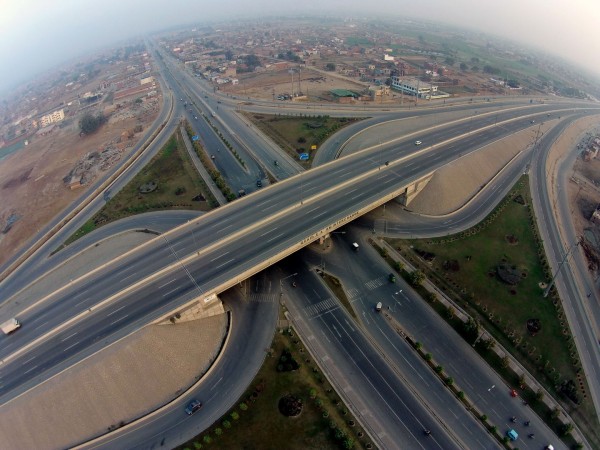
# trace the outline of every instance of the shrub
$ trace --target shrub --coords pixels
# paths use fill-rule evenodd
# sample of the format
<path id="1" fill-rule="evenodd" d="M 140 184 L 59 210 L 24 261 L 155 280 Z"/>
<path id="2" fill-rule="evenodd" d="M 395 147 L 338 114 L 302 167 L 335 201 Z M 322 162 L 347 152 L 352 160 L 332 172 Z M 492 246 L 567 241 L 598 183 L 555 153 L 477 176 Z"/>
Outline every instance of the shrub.
<path id="1" fill-rule="evenodd" d="M 238 420 L 240 416 L 238 415 L 240 414 L 235 411 L 233 411 L 230 416 L 234 420 Z"/>
<path id="2" fill-rule="evenodd" d="M 226 420 L 225 419 L 222 423 L 223 427 L 227 429 L 230 429 L 231 427 L 232 426 L 230 421 Z"/>
<path id="3" fill-rule="evenodd" d="M 206 444 L 210 444 L 213 440 L 211 436 L 209 435 L 205 435 L 203 438 L 203 440 Z"/>
<path id="4" fill-rule="evenodd" d="M 248 408 L 247 404 L 243 402 L 241 403 L 240 403 L 239 407 L 242 411 L 246 411 Z"/>

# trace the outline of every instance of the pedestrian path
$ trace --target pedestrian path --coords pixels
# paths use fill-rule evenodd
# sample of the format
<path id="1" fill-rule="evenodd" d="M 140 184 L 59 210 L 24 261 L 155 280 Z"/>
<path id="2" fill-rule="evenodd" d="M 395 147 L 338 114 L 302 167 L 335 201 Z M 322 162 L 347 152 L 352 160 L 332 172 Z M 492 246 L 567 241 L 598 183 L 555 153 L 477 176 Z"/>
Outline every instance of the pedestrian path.
<path id="1" fill-rule="evenodd" d="M 337 302 L 331 298 L 326 299 L 321 301 L 317 303 L 309 305 L 304 308 L 304 312 L 306 313 L 309 318 L 313 318 L 321 314 L 338 308 L 339 306 Z"/>

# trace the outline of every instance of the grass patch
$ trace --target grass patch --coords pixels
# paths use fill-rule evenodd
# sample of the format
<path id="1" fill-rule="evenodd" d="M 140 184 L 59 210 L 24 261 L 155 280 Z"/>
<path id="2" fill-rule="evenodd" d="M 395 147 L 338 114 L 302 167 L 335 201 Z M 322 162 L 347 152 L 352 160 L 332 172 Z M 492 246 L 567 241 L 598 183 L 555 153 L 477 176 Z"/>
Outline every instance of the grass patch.
<path id="1" fill-rule="evenodd" d="M 308 153 L 311 157 L 306 161 L 299 161 L 303 167 L 310 168 L 316 150 L 312 150 L 312 146 L 318 146 L 334 133 L 343 127 L 363 119 L 359 118 L 334 118 L 324 115 L 308 116 L 287 116 L 250 113 L 246 113 L 246 117 L 256 126 L 273 140 L 296 161 L 300 153 Z"/>
<path id="2" fill-rule="evenodd" d="M 345 443 L 353 443 L 353 448 L 375 448 L 329 384 L 292 330 L 288 330 L 276 334 L 263 366 L 236 406 L 207 430 L 178 449 L 220 448 L 235 449 L 287 449 L 291 450 L 311 448 L 322 449 L 343 449 Z M 286 417 L 279 410 L 280 399 L 290 394 L 302 401 L 302 412 L 297 417 Z M 293 370 L 297 363 L 299 368 Z"/>
<path id="3" fill-rule="evenodd" d="M 476 319 L 508 350 L 560 401 L 592 441 L 597 441 L 595 417 L 593 406 L 578 381 L 583 375 L 577 353 L 560 302 L 554 291 L 545 299 L 539 283 L 548 282 L 551 276 L 531 207 L 528 177 L 524 176 L 495 210 L 477 226 L 459 234 L 431 240 L 387 240 L 450 297 Z M 504 265 L 518 279 L 515 285 L 508 285 L 499 278 L 499 268 Z M 528 319 L 538 319 L 542 327 L 535 335 L 527 330 Z M 575 386 L 569 395 L 565 384 L 572 380 Z M 497 371 L 500 364 L 490 361 Z M 434 302 L 434 307 L 443 306 Z M 507 381 L 514 384 L 510 376 Z"/>
<path id="4" fill-rule="evenodd" d="M 176 209 L 207 211 L 211 209 L 216 202 L 206 185 L 195 169 L 188 154 L 179 131 L 176 131 L 158 153 L 127 185 L 112 198 L 90 219 L 74 234 L 65 242 L 64 247 L 90 232 L 106 224 L 125 217 L 145 212 L 161 210 Z M 157 187 L 150 192 L 142 193 L 140 187 L 153 185 Z"/>
<path id="5" fill-rule="evenodd" d="M 341 283 L 338 278 L 335 277 L 326 273 L 322 272 L 321 274 L 323 278 L 327 285 L 352 317 L 356 320 L 359 320 L 355 312 L 342 287 Z"/>

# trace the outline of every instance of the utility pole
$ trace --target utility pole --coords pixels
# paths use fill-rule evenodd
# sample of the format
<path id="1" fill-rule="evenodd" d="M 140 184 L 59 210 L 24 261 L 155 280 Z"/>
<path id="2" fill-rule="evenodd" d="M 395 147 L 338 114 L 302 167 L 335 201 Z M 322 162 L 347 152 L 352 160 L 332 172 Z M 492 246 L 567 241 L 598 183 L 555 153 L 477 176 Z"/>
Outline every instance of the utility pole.
<path id="1" fill-rule="evenodd" d="M 571 245 L 562 260 L 559 264 L 559 266 L 550 283 L 545 290 L 543 294 L 544 299 L 548 296 L 549 292 L 554 285 L 555 284 L 555 280 L 559 273 L 564 263 L 566 262 L 572 251 L 572 250 L 580 244 L 580 240 L 578 239 L 575 243 Z"/>

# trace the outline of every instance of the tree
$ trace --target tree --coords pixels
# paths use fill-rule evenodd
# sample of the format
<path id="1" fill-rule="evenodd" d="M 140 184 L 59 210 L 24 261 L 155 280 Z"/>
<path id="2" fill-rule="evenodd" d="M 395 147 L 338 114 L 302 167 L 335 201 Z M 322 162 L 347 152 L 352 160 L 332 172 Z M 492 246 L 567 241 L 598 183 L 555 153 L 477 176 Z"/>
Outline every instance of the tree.
<path id="1" fill-rule="evenodd" d="M 88 135 L 93 133 L 102 125 L 106 122 L 105 116 L 101 113 L 99 113 L 95 116 L 90 113 L 86 113 L 79 121 L 79 127 L 82 134 Z"/>
<path id="2" fill-rule="evenodd" d="M 312 388 L 309 391 L 309 395 L 311 399 L 315 399 L 317 395 L 317 393 L 316 389 Z"/>
<path id="3" fill-rule="evenodd" d="M 408 282 L 414 286 L 420 286 L 424 280 L 425 276 L 423 272 L 419 270 L 415 270 L 410 275 L 409 273 Z"/>
<path id="4" fill-rule="evenodd" d="M 476 65 L 475 65 L 471 67 L 471 71 L 473 72 L 477 72 L 479 71 L 479 67 Z"/>
<path id="5" fill-rule="evenodd" d="M 461 62 L 459 67 L 460 67 L 461 72 L 462 71 L 464 71 L 468 70 L 468 67 L 466 63 L 462 62 Z"/>
<path id="6" fill-rule="evenodd" d="M 227 429 L 230 429 L 231 427 L 232 426 L 230 421 L 228 420 L 224 420 L 222 423 L 223 427 Z"/>
<path id="7" fill-rule="evenodd" d="M 221 436 L 223 434 L 223 430 L 219 427 L 218 426 L 215 430 L 215 434 L 218 436 Z"/>
<path id="8" fill-rule="evenodd" d="M 353 449 L 354 447 L 354 439 L 350 438 L 352 437 L 348 437 L 344 439 L 343 444 L 344 449 L 349 450 Z"/>
<path id="9" fill-rule="evenodd" d="M 330 71 L 335 71 L 336 69 L 336 65 L 333 63 L 327 63 L 325 66 L 325 70 Z"/>
<path id="10" fill-rule="evenodd" d="M 231 61 L 233 58 L 233 53 L 229 48 L 225 53 L 225 57 L 227 61 Z"/>
<path id="11" fill-rule="evenodd" d="M 445 59 L 445 64 L 449 65 L 450 66 L 454 65 L 455 61 L 454 58 L 448 57 L 446 58 Z"/>
<path id="12" fill-rule="evenodd" d="M 234 410 L 231 414 L 231 418 L 234 420 L 238 420 L 240 416 L 238 415 L 240 414 L 235 411 Z"/>
<path id="13" fill-rule="evenodd" d="M 239 404 L 239 406 L 242 411 L 246 411 L 248 408 L 247 404 L 243 402 Z"/>

